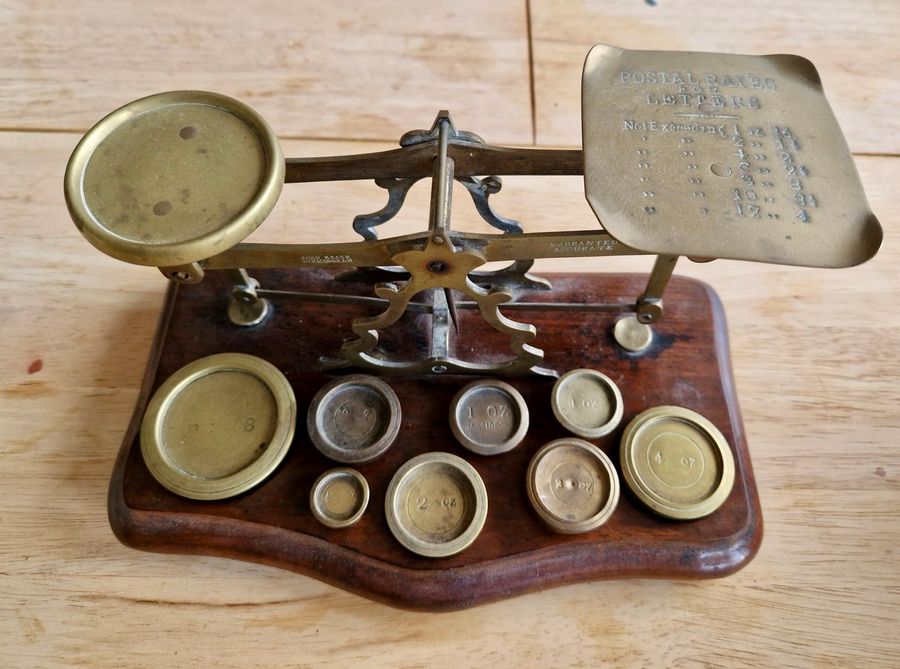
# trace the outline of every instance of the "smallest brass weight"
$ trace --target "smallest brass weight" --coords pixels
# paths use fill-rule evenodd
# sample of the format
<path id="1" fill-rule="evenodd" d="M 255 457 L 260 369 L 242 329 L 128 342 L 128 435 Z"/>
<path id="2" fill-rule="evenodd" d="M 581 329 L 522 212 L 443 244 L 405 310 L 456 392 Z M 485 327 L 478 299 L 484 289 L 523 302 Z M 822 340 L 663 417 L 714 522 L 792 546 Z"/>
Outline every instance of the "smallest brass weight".
<path id="1" fill-rule="evenodd" d="M 625 481 L 639 499 L 653 511 L 665 517 L 684 520 L 702 518 L 712 513 L 724 503 L 732 489 L 735 476 L 734 459 L 725 437 L 709 420 L 692 410 L 675 406 L 658 406 L 646 410 L 636 416 L 626 427 L 621 440 L 621 467 Z"/>
<path id="2" fill-rule="evenodd" d="M 251 489 L 266 479 L 284 458 L 293 439 L 296 416 L 296 400 L 289 382 L 275 366 L 255 356 L 236 353 L 224 353 L 201 358 L 179 369 L 159 387 L 149 402 L 141 427 L 141 448 L 144 460 L 150 472 L 158 482 L 176 494 L 193 499 L 212 500 L 228 498 Z"/>
<path id="3" fill-rule="evenodd" d="M 329 470 L 319 476 L 313 485 L 310 494 L 310 506 L 314 515 L 322 524 L 335 529 L 349 527 L 358 522 L 366 510 L 369 499 L 369 487 L 367 481 L 360 472 L 351 468 L 339 468 Z"/>
<path id="4" fill-rule="evenodd" d="M 452 401 L 450 409 L 450 423 L 453 434 L 463 447 L 481 455 L 494 455 L 504 453 L 516 447 L 522 440 L 527 432 L 529 424 L 528 408 L 522 395 L 510 384 L 497 380 L 489 379 L 476 381 L 467 385 L 459 391 Z"/>
<path id="5" fill-rule="evenodd" d="M 369 375 L 357 374 L 334 380 L 322 388 L 314 398 L 308 412 L 307 427 L 311 439 L 320 452 L 335 461 L 343 463 L 364 463 L 373 460 L 384 453 L 393 443 L 400 429 L 401 415 L 400 403 L 396 394 L 384 381 Z"/>
<path id="6" fill-rule="evenodd" d="M 551 400 L 553 413 L 562 426 L 571 432 L 581 437 L 593 439 L 602 437 L 613 431 L 620 423 L 623 413 L 623 399 L 617 385 L 607 376 L 593 369 L 574 369 L 566 373 L 558 379 L 553 388 Z"/>
<path id="7" fill-rule="evenodd" d="M 534 509 L 549 527 L 558 532 L 568 534 L 583 533 L 600 527 L 611 517 L 618 503 L 620 491 L 618 477 L 612 462 L 607 455 L 596 446 L 580 439 L 566 438 L 553 441 L 541 448 L 532 459 L 529 465 L 526 482 L 528 495 Z"/>
<path id="8" fill-rule="evenodd" d="M 386 494 L 385 511 L 389 529 L 399 543 L 412 552 L 427 557 L 448 557 L 460 552 L 472 544 L 481 532 L 487 516 L 488 504 L 487 492 L 482 479 L 474 467 L 458 456 L 441 452 L 431 452 L 413 458 L 400 467 L 391 480 Z"/>

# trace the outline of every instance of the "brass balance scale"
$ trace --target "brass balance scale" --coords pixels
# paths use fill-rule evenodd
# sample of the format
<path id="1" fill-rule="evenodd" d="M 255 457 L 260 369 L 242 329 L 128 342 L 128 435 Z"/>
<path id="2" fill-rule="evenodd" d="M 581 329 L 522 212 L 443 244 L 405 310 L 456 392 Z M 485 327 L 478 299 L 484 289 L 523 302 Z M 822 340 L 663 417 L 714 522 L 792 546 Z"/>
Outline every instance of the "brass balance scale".
<path id="1" fill-rule="evenodd" d="M 855 166 L 812 64 L 800 57 L 623 50 L 601 44 L 589 52 L 583 74 L 583 151 L 500 148 L 455 127 L 448 113 L 440 111 L 431 129 L 407 132 L 395 150 L 361 155 L 284 159 L 275 133 L 253 109 L 223 95 L 194 91 L 167 92 L 132 102 L 104 118 L 81 139 L 68 164 L 64 189 L 71 217 L 91 244 L 121 261 L 157 267 L 171 282 L 141 395 L 113 474 L 109 498 L 110 524 L 123 543 L 152 550 L 221 555 L 290 568 L 394 605 L 430 609 L 458 608 L 556 584 L 608 577 L 709 577 L 730 574 L 751 560 L 762 538 L 762 520 L 729 364 L 724 315 L 710 287 L 671 274 L 680 256 L 699 262 L 722 258 L 813 267 L 841 268 L 868 261 L 879 249 L 883 233 L 865 198 Z M 244 243 L 272 210 L 285 183 L 366 179 L 387 190 L 386 206 L 352 221 L 360 242 L 315 244 Z M 603 227 L 533 234 L 492 209 L 503 175 L 583 175 L 586 196 Z M 534 276 L 535 258 L 654 255 L 650 276 L 607 274 Z M 396 215 L 415 182 L 431 177 L 429 227 L 419 233 L 380 239 L 376 229 Z M 454 181 L 466 187 L 480 216 L 498 233 L 478 234 L 451 229 L 451 195 Z M 298 407 L 308 410 L 306 430 L 296 427 Z"/>

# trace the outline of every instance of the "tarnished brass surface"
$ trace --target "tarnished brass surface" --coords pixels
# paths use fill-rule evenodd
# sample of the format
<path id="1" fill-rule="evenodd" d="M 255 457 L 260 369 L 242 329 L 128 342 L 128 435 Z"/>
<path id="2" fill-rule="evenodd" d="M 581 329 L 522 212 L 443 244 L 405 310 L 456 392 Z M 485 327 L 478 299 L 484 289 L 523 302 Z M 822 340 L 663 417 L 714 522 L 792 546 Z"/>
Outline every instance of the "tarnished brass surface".
<path id="1" fill-rule="evenodd" d="M 620 423 L 623 413 L 623 400 L 617 385 L 607 376 L 593 369 L 573 369 L 561 376 L 554 385 L 551 396 L 552 410 L 558 421 L 569 431 L 579 436 L 587 438 L 599 438 L 612 432 Z"/>
<path id="2" fill-rule="evenodd" d="M 529 424 L 528 408 L 522 395 L 510 384 L 495 379 L 486 379 L 470 383 L 460 390 L 452 401 L 449 414 L 451 429 L 458 442 L 468 449 L 481 455 L 495 455 L 507 452 L 519 444 L 527 432 Z"/>
<path id="3" fill-rule="evenodd" d="M 199 359 L 178 370 L 161 385 L 149 402 L 141 427 L 141 450 L 147 466 L 154 478 L 171 491 L 188 498 L 205 500 L 222 499 L 236 495 L 256 486 L 272 473 L 287 453 L 294 434 L 296 414 L 296 401 L 289 382 L 277 368 L 258 357 L 236 353 L 224 353 Z"/>
<path id="4" fill-rule="evenodd" d="M 512 294 L 503 290 L 490 291 L 476 285 L 469 277 L 469 272 L 484 264 L 484 258 L 477 253 L 456 251 L 453 245 L 447 242 L 447 233 L 439 228 L 437 233 L 431 235 L 423 250 L 407 251 L 393 256 L 391 264 L 401 266 L 410 273 L 410 279 L 399 286 L 392 283 L 381 284 L 375 288 L 376 295 L 388 301 L 388 307 L 380 315 L 353 320 L 352 328 L 358 339 L 346 341 L 342 347 L 342 355 L 353 364 L 396 373 L 459 372 L 473 372 L 488 373 L 498 368 L 510 368 L 522 374 L 537 367 L 543 358 L 543 351 L 528 344 L 537 335 L 534 326 L 518 322 L 504 316 L 499 309 L 502 304 L 512 300 Z M 510 345 L 517 358 L 499 365 L 487 365 L 451 359 L 444 345 L 430 358 L 406 363 L 384 360 L 371 354 L 379 340 L 378 330 L 396 323 L 403 315 L 411 299 L 424 290 L 443 290 L 452 288 L 466 295 L 478 304 L 482 316 L 490 325 L 510 337 Z M 436 313 L 433 317 L 433 332 L 435 324 L 446 332 L 447 320 L 438 321 Z M 431 344 L 439 343 L 434 336 Z"/>
<path id="5" fill-rule="evenodd" d="M 567 438 L 554 441 L 541 448 L 532 459 L 528 468 L 526 480 L 528 496 L 535 510 L 548 526 L 560 533 L 573 534 L 587 532 L 604 524 L 611 516 L 617 505 L 620 492 L 618 477 L 612 462 L 597 446 L 577 438 Z"/>
<path id="6" fill-rule="evenodd" d="M 385 452 L 394 441 L 400 429 L 401 411 L 398 397 L 388 384 L 373 376 L 358 374 L 337 379 L 324 386 L 315 396 L 309 408 L 307 422 L 309 436 L 318 450 L 331 459 L 343 463 L 360 463 L 369 462 Z"/>
<path id="7" fill-rule="evenodd" d="M 310 493 L 310 507 L 314 515 L 322 524 L 335 529 L 349 527 L 359 521 L 367 507 L 370 493 L 368 483 L 361 473 L 351 468 L 339 468 L 326 471 L 315 480 Z"/>
<path id="8" fill-rule="evenodd" d="M 624 349 L 632 353 L 639 353 L 647 349 L 653 341 L 653 331 L 651 326 L 640 322 L 635 315 L 627 315 L 616 321 L 613 331 L 613 335 L 616 342 Z"/>
<path id="9" fill-rule="evenodd" d="M 648 409 L 637 415 L 626 427 L 621 440 L 620 463 L 625 481 L 640 500 L 659 515 L 675 519 L 697 519 L 713 513 L 727 498 L 733 486 L 735 471 L 733 456 L 727 442 L 722 434 L 709 420 L 692 410 L 675 406 L 661 406 Z"/>
<path id="10" fill-rule="evenodd" d="M 92 128 L 80 141 L 69 161 L 65 179 L 65 195 L 71 216 L 85 237 L 100 250 L 123 261 L 144 265 L 169 266 L 185 265 L 227 250 L 257 228 L 272 209 L 283 187 L 285 163 L 276 135 L 262 117 L 241 102 L 219 94 L 197 91 L 175 91 L 142 98 L 113 112 Z"/>
<path id="11" fill-rule="evenodd" d="M 465 460 L 449 453 L 433 452 L 415 457 L 404 464 L 393 476 L 386 493 L 385 510 L 388 525 L 395 538 L 408 550 L 426 557 L 447 557 L 460 552 L 472 544 L 480 533 L 486 519 L 488 508 L 487 492 L 479 473 Z"/>
<path id="12" fill-rule="evenodd" d="M 264 120 L 242 103 L 214 93 L 178 91 L 142 98 L 108 115 L 86 134 L 69 160 L 64 191 L 73 220 L 85 236 L 102 251 L 129 262 L 157 266 L 169 280 L 187 284 L 202 281 L 207 270 L 225 269 L 238 276 L 227 316 L 234 325 L 259 327 L 274 310 L 268 299 L 278 297 L 347 302 L 352 296 L 323 291 L 305 295 L 258 284 L 243 268 L 355 268 L 354 280 L 369 283 L 376 296 L 358 296 L 383 311 L 352 321 L 353 338 L 344 340 L 339 355 L 325 359 L 323 369 L 352 368 L 395 374 L 558 375 L 546 366 L 535 325 L 511 319 L 512 311 L 591 309 L 635 314 L 615 325 L 614 339 L 626 352 L 641 353 L 653 342 L 649 326 L 664 317 L 663 293 L 680 256 L 703 261 L 726 258 L 820 267 L 845 267 L 873 257 L 882 241 L 882 228 L 868 207 L 853 161 L 812 65 L 802 57 L 624 50 L 599 44 L 587 56 L 582 80 L 584 151 L 516 149 L 491 146 L 474 133 L 456 129 L 448 111 L 440 110 L 431 128 L 405 133 L 398 149 L 359 155 L 283 159 L 276 137 Z M 275 244 L 241 242 L 273 208 L 284 182 L 308 182 L 370 178 L 388 194 L 385 206 L 348 221 L 362 242 Z M 549 283 L 529 273 L 536 259 L 656 254 L 645 292 L 610 304 L 585 305 L 519 301 L 526 291 L 550 289 Z M 586 195 L 603 227 L 534 233 L 494 209 L 504 174 L 564 175 L 584 173 Z M 477 308 L 485 321 L 508 338 L 509 357 L 489 362 L 457 358 L 451 336 L 464 337 L 457 314 L 462 308 Z M 413 309 L 431 317 L 430 347 L 406 361 L 377 351 L 383 333 Z M 397 216 L 415 182 L 432 178 L 428 229 L 380 240 L 377 228 Z M 451 229 L 453 183 L 463 184 L 483 222 L 501 234 L 470 233 Z M 574 427 L 575 434 L 599 436 L 597 430 Z M 509 263 L 500 269 L 484 269 L 493 262 Z M 432 299 L 413 301 L 422 291 Z"/>
<path id="13" fill-rule="evenodd" d="M 807 59 L 789 55 L 751 56 L 713 53 L 627 50 L 599 44 L 587 55 L 582 82 L 582 111 L 586 196 L 604 227 L 621 243 L 648 253 L 737 259 L 819 267 L 840 267 L 860 264 L 874 255 L 882 240 L 882 229 L 868 206 L 851 154 L 824 94 L 817 70 Z"/>
<path id="14" fill-rule="evenodd" d="M 203 262 L 206 269 L 224 269 L 244 266 L 257 268 L 278 267 L 297 267 L 301 268 L 322 267 L 345 268 L 396 264 L 391 258 L 398 253 L 410 250 L 421 250 L 430 238 L 426 232 L 390 238 L 353 242 L 293 244 L 242 243 Z M 644 254 L 619 243 L 603 230 L 577 230 L 568 232 L 526 233 L 519 235 L 506 235 L 460 232 L 455 230 L 452 234 L 454 245 L 482 254 L 484 262 L 500 262 L 549 257 L 594 257 Z"/>

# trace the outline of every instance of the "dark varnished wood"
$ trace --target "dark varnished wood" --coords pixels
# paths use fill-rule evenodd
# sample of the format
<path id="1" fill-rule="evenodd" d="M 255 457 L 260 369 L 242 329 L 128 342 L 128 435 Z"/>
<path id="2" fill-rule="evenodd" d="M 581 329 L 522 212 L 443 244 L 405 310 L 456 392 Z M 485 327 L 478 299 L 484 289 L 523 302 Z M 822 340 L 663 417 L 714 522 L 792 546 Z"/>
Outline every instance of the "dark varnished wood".
<path id="1" fill-rule="evenodd" d="M 352 528 L 334 531 L 317 523 L 308 507 L 308 494 L 315 477 L 333 465 L 313 447 L 302 425 L 313 394 L 332 377 L 321 373 L 320 355 L 336 355 L 354 317 L 373 314 L 371 307 L 277 302 L 274 315 L 264 324 L 247 330 L 230 325 L 225 314 L 229 286 L 220 272 L 209 272 L 203 284 L 170 288 L 136 409 L 115 466 L 109 490 L 109 517 L 114 532 L 123 543 L 145 550 L 225 556 L 291 569 L 372 598 L 403 607 L 432 610 L 457 609 L 560 584 L 597 579 L 637 577 L 694 578 L 725 576 L 744 566 L 754 556 L 762 537 L 761 512 L 731 374 L 724 315 L 714 291 L 700 282 L 675 276 L 666 292 L 666 311 L 651 352 L 638 358 L 615 348 L 610 336 L 615 314 L 576 312 L 532 312 L 517 314 L 538 326 L 536 345 L 545 349 L 547 365 L 560 371 L 587 366 L 603 371 L 619 384 L 625 403 L 624 421 L 611 436 L 595 441 L 618 464 L 618 440 L 626 423 L 643 408 L 663 404 L 682 405 L 706 415 L 725 435 L 735 454 L 736 483 L 726 503 L 712 517 L 690 522 L 667 521 L 651 514 L 626 490 L 610 522 L 583 535 L 561 536 L 544 527 L 529 505 L 524 485 L 528 461 L 540 446 L 567 433 L 553 418 L 549 400 L 553 379 L 529 378 L 511 380 L 530 404 L 531 429 L 521 445 L 507 454 L 490 458 L 469 453 L 454 441 L 447 418 L 451 398 L 471 377 L 385 377 L 399 397 L 404 411 L 400 436 L 389 452 L 374 462 L 359 467 L 371 486 L 371 503 L 362 520 Z M 140 453 L 138 434 L 144 408 L 153 390 L 174 371 L 198 357 L 228 351 L 256 354 L 278 366 L 292 383 L 298 400 L 298 429 L 289 454 L 274 475 L 257 489 L 227 501 L 203 502 L 182 499 L 160 486 L 148 473 Z M 384 512 L 384 496 L 391 475 L 410 457 L 437 449 L 465 457 L 484 478 L 490 500 L 487 523 L 472 547 L 451 558 L 431 560 L 408 553 L 389 535 Z M 555 301 L 632 301 L 647 282 L 643 275 L 553 275 Z M 274 271 L 252 272 L 266 288 L 370 294 L 364 285 L 330 282 L 331 274 L 322 270 Z M 477 312 L 460 311 L 462 337 L 454 348 L 458 358 L 487 360 L 491 350 L 504 356 L 504 340 L 481 321 Z M 427 344 L 427 316 L 407 315 L 383 339 L 383 347 L 394 356 L 412 358 Z M 547 300 L 547 292 L 529 296 L 536 301 Z"/>

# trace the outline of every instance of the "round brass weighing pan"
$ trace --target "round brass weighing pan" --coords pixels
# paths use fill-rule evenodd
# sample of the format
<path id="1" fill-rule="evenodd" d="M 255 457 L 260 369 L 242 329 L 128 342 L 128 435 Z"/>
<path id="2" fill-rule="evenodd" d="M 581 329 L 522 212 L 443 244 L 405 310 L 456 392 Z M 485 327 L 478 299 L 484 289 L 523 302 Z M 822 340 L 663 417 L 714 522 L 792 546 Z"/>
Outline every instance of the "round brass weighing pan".
<path id="1" fill-rule="evenodd" d="M 201 358 L 179 369 L 159 387 L 149 402 L 141 427 L 141 450 L 148 469 L 158 482 L 176 494 L 197 500 L 212 500 L 228 498 L 246 491 L 261 483 L 276 469 L 285 456 L 293 439 L 296 417 L 296 400 L 289 382 L 276 367 L 258 357 L 236 353 L 224 353 Z"/>
<path id="2" fill-rule="evenodd" d="M 277 137 L 263 118 L 245 104 L 221 94 L 199 91 L 174 91 L 149 96 L 127 104 L 99 121 L 80 141 L 69 160 L 64 181 L 65 197 L 72 219 L 85 237 L 97 248 L 115 258 L 135 264 L 165 267 L 184 265 L 216 255 L 238 243 L 258 227 L 274 207 L 283 186 L 285 163 Z"/>

